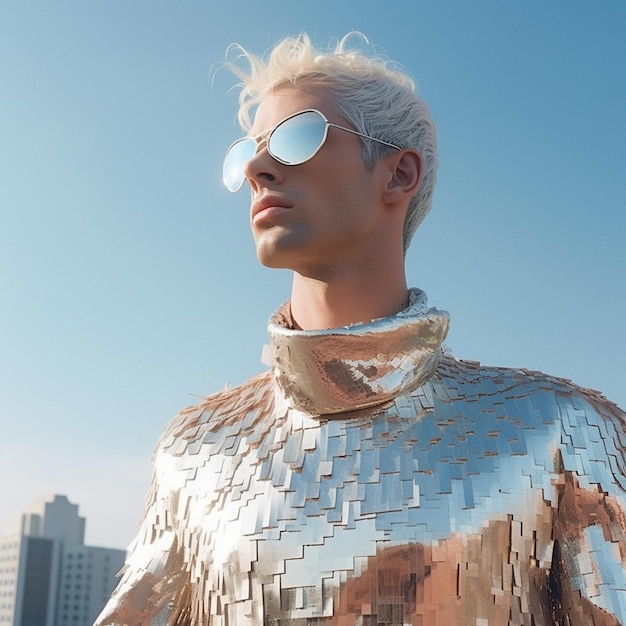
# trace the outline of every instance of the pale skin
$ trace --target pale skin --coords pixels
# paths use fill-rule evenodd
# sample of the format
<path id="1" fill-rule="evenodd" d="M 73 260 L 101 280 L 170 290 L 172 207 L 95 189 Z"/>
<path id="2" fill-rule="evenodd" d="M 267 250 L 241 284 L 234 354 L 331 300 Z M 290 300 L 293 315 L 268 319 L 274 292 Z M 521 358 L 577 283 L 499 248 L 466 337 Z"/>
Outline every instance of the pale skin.
<path id="1" fill-rule="evenodd" d="M 293 273 L 291 300 L 292 316 L 297 327 L 307 330 L 341 327 L 395 314 L 407 306 L 407 286 L 404 267 L 403 224 L 410 200 L 421 184 L 421 156 L 411 148 L 394 152 L 378 160 L 372 169 L 367 169 L 362 161 L 360 140 L 355 135 L 330 127 L 326 144 L 309 162 L 296 166 L 281 165 L 271 157 L 262 141 L 255 156 L 246 164 L 245 173 L 251 189 L 251 226 L 259 261 L 269 267 L 292 269 Z M 351 126 L 338 112 L 330 95 L 318 86 L 303 82 L 297 86 L 282 87 L 268 94 L 258 108 L 249 136 L 262 135 L 287 116 L 306 109 L 319 109 L 331 122 L 344 126 Z"/>

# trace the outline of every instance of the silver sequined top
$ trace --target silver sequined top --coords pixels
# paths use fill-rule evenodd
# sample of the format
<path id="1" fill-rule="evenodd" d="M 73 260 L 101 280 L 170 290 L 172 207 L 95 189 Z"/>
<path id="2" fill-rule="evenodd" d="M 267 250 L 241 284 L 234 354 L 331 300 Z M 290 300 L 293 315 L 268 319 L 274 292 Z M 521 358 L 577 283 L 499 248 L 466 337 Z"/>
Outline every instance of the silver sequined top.
<path id="1" fill-rule="evenodd" d="M 270 321 L 272 368 L 233 390 L 221 392 L 182 412 L 168 426 L 156 450 L 154 478 L 146 511 L 119 585 L 96 624 L 256 626 L 377 625 L 471 626 L 626 623 L 626 477 L 624 413 L 597 393 L 537 372 L 486 367 L 444 355 L 441 345 L 448 329 L 448 315 L 427 307 L 424 293 L 412 290 L 410 307 L 397 316 L 342 329 L 308 332 L 289 329 L 288 307 L 281 307 Z"/>

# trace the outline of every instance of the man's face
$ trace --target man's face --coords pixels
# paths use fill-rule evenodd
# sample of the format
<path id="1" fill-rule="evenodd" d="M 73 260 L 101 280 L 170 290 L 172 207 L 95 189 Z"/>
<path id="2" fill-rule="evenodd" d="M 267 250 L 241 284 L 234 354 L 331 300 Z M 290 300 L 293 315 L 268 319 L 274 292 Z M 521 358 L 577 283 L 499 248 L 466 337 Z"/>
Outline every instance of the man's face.
<path id="1" fill-rule="evenodd" d="M 245 167 L 246 178 L 251 188 L 251 226 L 259 259 L 265 266 L 291 269 L 303 275 L 323 280 L 339 269 L 346 270 L 346 264 L 360 264 L 365 256 L 370 254 L 380 228 L 381 210 L 376 211 L 375 171 L 368 171 L 362 162 L 360 140 L 350 133 L 330 127 L 325 144 L 311 160 L 296 166 L 281 165 L 270 156 L 263 143 L 255 156 Z M 254 137 L 271 130 L 286 117 L 306 109 L 318 109 L 333 123 L 351 127 L 338 113 L 331 98 L 318 86 L 304 84 L 297 87 L 283 87 L 267 95 L 260 105 L 249 135 Z"/>

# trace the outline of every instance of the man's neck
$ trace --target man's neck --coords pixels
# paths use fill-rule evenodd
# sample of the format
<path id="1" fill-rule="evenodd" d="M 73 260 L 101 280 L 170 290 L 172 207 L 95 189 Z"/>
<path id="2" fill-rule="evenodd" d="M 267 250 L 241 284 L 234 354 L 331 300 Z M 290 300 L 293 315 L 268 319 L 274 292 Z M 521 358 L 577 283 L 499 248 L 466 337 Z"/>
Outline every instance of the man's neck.
<path id="1" fill-rule="evenodd" d="M 335 280 L 328 282 L 310 278 L 294 273 L 291 301 L 291 313 L 295 327 L 307 330 L 316 330 L 341 327 L 359 323 L 367 323 L 374 319 L 394 315 L 408 306 L 408 291 L 405 277 L 403 272 L 390 280 L 387 276 L 384 280 L 373 280 L 370 275 Z"/>

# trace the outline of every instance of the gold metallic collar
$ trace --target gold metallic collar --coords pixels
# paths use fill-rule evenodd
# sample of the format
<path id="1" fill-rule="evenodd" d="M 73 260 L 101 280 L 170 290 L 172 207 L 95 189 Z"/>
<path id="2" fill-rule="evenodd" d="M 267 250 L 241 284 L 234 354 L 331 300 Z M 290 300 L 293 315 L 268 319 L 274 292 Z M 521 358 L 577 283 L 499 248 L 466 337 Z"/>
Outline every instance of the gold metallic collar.
<path id="1" fill-rule="evenodd" d="M 333 329 L 308 331 L 290 329 L 289 303 L 283 304 L 271 317 L 268 326 L 271 342 L 271 364 L 279 386 L 296 408 L 313 415 L 333 414 L 378 405 L 416 388 L 426 382 L 436 370 L 442 354 L 441 345 L 448 331 L 449 317 L 447 312 L 427 307 L 426 294 L 417 288 L 409 291 L 409 307 L 394 316 L 378 319 L 368 323 Z"/>

